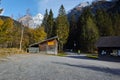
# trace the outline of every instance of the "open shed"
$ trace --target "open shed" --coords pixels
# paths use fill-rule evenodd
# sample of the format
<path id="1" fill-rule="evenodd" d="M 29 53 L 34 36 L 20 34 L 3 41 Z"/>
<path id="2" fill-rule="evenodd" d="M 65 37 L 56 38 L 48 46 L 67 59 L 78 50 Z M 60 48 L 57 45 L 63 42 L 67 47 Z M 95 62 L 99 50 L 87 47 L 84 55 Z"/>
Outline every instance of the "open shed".
<path id="1" fill-rule="evenodd" d="M 116 56 L 120 57 L 120 36 L 110 36 L 108 37 L 102 37 L 97 41 L 96 46 L 98 49 L 99 56 Z"/>
<path id="2" fill-rule="evenodd" d="M 58 37 L 56 36 L 45 40 L 41 42 L 35 43 L 30 45 L 28 49 L 29 53 L 39 53 L 52 54 L 57 54 L 58 52 Z"/>

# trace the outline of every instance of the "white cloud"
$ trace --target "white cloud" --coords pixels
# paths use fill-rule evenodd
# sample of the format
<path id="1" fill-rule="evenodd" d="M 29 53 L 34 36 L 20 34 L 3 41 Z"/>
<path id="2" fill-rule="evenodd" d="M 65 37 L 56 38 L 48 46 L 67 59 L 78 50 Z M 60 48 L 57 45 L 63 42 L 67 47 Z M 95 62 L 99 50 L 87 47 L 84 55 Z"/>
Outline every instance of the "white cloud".
<path id="1" fill-rule="evenodd" d="M 43 2 L 47 4 L 48 2 L 49 4 L 49 0 L 43 0 Z"/>
<path id="2" fill-rule="evenodd" d="M 38 12 L 44 12 L 46 11 L 44 10 L 50 7 L 48 7 L 49 3 L 53 0 L 38 0 Z M 43 14 L 44 13 L 42 13 L 42 14 Z"/>
<path id="3" fill-rule="evenodd" d="M 49 0 L 39 0 L 38 3 L 41 4 L 47 4 L 51 1 Z"/>

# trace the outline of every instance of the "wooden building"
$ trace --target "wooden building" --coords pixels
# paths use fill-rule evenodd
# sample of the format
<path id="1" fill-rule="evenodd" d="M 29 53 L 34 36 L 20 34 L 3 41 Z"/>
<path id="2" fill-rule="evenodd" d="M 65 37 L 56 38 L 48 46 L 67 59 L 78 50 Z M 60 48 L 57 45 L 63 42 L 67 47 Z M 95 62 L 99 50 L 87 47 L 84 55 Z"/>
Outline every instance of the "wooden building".
<path id="1" fill-rule="evenodd" d="M 57 54 L 58 52 L 58 39 L 57 41 L 58 37 L 57 36 L 55 37 L 53 37 L 45 40 L 41 42 L 35 43 L 30 45 L 28 49 L 29 53 L 39 53 L 52 54 Z"/>
<path id="2" fill-rule="evenodd" d="M 97 41 L 96 46 L 98 49 L 99 56 L 116 56 L 120 57 L 120 36 L 110 36 L 108 37 L 102 37 Z"/>

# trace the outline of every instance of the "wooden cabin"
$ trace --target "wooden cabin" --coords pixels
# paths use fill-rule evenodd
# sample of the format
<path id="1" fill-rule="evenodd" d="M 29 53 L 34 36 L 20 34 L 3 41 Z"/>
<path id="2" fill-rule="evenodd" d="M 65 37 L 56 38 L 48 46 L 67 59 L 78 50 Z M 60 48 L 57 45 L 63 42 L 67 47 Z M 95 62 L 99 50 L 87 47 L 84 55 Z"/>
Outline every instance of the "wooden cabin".
<path id="1" fill-rule="evenodd" d="M 107 37 L 102 37 L 97 41 L 96 46 L 98 49 L 99 56 L 102 56 L 100 57 L 105 56 L 115 56 L 120 57 L 120 36 L 111 36 Z"/>
<path id="2" fill-rule="evenodd" d="M 54 37 L 44 40 L 44 41 L 32 44 L 29 46 L 28 51 L 30 53 L 38 53 L 51 54 L 57 54 L 58 52 L 58 37 L 56 37 L 58 36 Z"/>

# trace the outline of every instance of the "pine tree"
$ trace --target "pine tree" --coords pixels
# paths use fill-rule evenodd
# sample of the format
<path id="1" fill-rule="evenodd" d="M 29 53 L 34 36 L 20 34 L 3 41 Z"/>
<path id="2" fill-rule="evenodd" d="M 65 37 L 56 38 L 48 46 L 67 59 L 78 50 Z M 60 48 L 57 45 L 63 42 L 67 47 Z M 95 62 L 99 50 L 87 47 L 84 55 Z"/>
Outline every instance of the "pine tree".
<path id="1" fill-rule="evenodd" d="M 0 9 L 0 15 L 2 13 L 3 9 Z"/>
<path id="2" fill-rule="evenodd" d="M 0 15 L 2 13 L 3 9 L 0 9 Z M 1 2 L 1 0 L 0 0 L 0 4 Z"/>
<path id="3" fill-rule="evenodd" d="M 58 16 L 66 16 L 66 12 L 64 6 L 62 4 L 59 10 Z"/>
<path id="4" fill-rule="evenodd" d="M 108 13 L 101 9 L 99 9 L 98 11 L 97 9 L 96 16 L 96 23 L 98 27 L 100 35 L 101 36 L 109 36 L 114 35 L 113 30 L 112 22 L 110 17 Z"/>
<path id="5" fill-rule="evenodd" d="M 47 8 L 44 15 L 43 23 L 42 21 L 42 26 L 44 26 L 46 34 L 47 32 L 48 34 L 48 22 L 47 21 L 48 17 L 48 13 Z"/>
<path id="6" fill-rule="evenodd" d="M 86 29 L 84 33 L 86 34 L 84 36 L 83 34 L 83 38 L 87 41 L 87 49 L 89 52 L 93 52 L 95 42 L 96 42 L 99 36 L 98 30 L 96 25 L 92 18 L 90 17 L 89 16 L 86 22 L 86 27 L 85 25 Z"/>
<path id="7" fill-rule="evenodd" d="M 74 37 L 76 34 L 76 32 L 75 32 L 77 29 L 77 24 L 76 19 L 74 13 L 71 17 L 70 22 L 70 34 L 73 34 Z"/>
<path id="8" fill-rule="evenodd" d="M 52 30 L 52 36 L 51 34 L 52 37 L 56 36 L 56 19 L 54 19 L 54 24 Z"/>
<path id="9" fill-rule="evenodd" d="M 75 46 L 73 45 L 76 44 L 78 40 L 78 36 L 76 36 L 78 31 L 77 28 L 77 24 L 75 16 L 75 14 L 72 14 L 69 19 L 70 27 L 69 28 L 70 32 L 69 30 L 69 35 L 68 40 L 66 46 L 68 49 L 73 49 L 74 47 L 74 51 L 77 47 L 76 47 L 78 44 Z"/>
<path id="10" fill-rule="evenodd" d="M 115 13 L 112 18 L 113 27 L 115 35 L 116 36 L 120 36 L 120 14 L 119 13 Z"/>
<path id="11" fill-rule="evenodd" d="M 65 10 L 63 5 L 62 4 L 59 10 L 59 12 L 56 22 L 56 33 L 58 37 L 59 41 L 59 51 L 62 51 L 63 49 L 64 44 L 66 43 L 69 35 L 69 25 L 66 14 Z"/>
<path id="12" fill-rule="evenodd" d="M 52 34 L 53 34 L 53 30 L 54 22 L 53 13 L 51 9 L 50 10 L 47 20 L 47 30 L 48 28 L 47 34 L 47 38 L 53 37 Z"/>
<path id="13" fill-rule="evenodd" d="M 99 36 L 98 30 L 96 26 L 94 18 L 89 8 L 86 8 L 81 15 L 78 21 L 78 32 L 79 30 L 78 34 L 80 35 L 79 41 L 80 47 L 82 51 L 86 51 L 89 52 L 87 51 L 92 52 L 94 47 L 95 46 L 93 46 L 95 42 Z"/>

